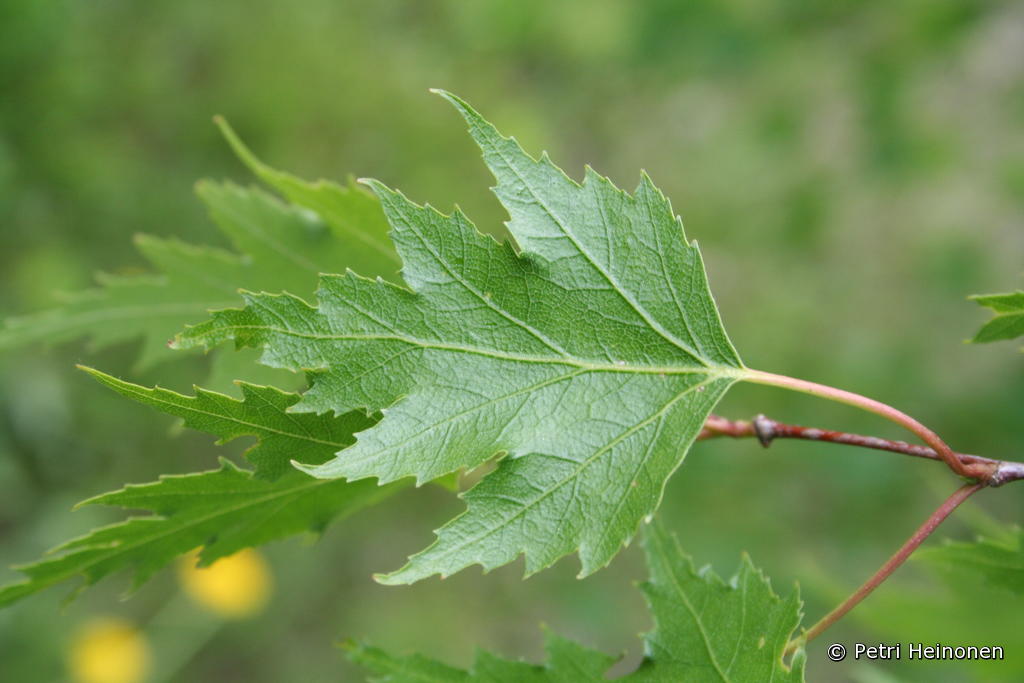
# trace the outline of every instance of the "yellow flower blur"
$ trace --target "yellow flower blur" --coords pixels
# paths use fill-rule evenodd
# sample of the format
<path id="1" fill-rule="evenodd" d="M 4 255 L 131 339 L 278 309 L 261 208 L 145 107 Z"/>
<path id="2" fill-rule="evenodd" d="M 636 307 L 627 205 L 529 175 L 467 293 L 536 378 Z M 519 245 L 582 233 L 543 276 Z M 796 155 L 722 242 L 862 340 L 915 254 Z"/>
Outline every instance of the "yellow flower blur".
<path id="1" fill-rule="evenodd" d="M 147 676 L 150 666 L 150 649 L 144 636 L 130 623 L 124 620 L 112 618 L 94 618 L 83 626 L 73 639 L 70 650 L 69 663 L 71 678 L 78 683 L 139 683 Z"/>
<path id="2" fill-rule="evenodd" d="M 197 552 L 186 555 L 179 561 L 178 574 L 182 587 L 191 598 L 208 609 L 226 618 L 238 619 L 253 616 L 262 610 L 270 595 L 272 587 L 272 576 L 268 565 L 262 555 L 251 549 L 244 549 L 233 555 L 216 560 L 210 567 L 196 568 Z"/>

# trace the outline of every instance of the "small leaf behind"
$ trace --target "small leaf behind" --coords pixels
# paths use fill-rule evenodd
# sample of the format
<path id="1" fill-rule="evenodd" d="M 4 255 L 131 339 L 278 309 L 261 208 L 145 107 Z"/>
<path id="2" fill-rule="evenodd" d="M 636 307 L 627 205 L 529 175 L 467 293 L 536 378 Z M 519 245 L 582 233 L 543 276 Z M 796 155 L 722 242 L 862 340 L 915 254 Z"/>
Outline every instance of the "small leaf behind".
<path id="1" fill-rule="evenodd" d="M 674 683 L 680 681 L 731 683 L 798 683 L 804 680 L 805 654 L 801 648 L 787 665 L 782 658 L 785 649 L 801 619 L 801 603 L 796 590 L 783 599 L 774 594 L 766 577 L 745 556 L 736 575 L 726 582 L 709 570 L 695 572 L 691 558 L 682 552 L 676 539 L 655 522 L 645 530 L 645 547 L 650 579 L 642 585 L 656 628 L 644 637 L 645 658 L 637 670 L 616 680 L 632 683 Z M 349 657 L 387 683 L 439 682 L 494 683 L 533 681 L 540 683 L 585 683 L 605 681 L 608 669 L 618 660 L 547 632 L 546 637 L 547 662 L 539 665 L 507 660 L 487 652 L 479 651 L 470 670 L 456 669 L 422 656 L 393 656 L 377 648 L 348 642 Z"/>
<path id="2" fill-rule="evenodd" d="M 126 396 L 168 414 L 181 417 L 187 426 L 216 435 L 221 444 L 243 436 L 257 437 L 257 443 L 244 454 L 256 466 L 255 471 L 242 469 L 224 460 L 219 470 L 161 477 L 158 481 L 96 496 L 82 503 L 110 505 L 153 513 L 93 530 L 84 536 L 61 545 L 37 563 L 20 567 L 27 580 L 0 588 L 0 607 L 58 583 L 81 576 L 87 586 L 119 570 L 130 569 L 134 571 L 133 589 L 178 556 L 201 547 L 200 562 L 206 564 L 248 546 L 257 545 L 307 531 L 322 531 L 329 522 L 349 515 L 388 496 L 404 486 L 403 481 L 382 487 L 371 481 L 322 480 L 309 477 L 288 465 L 293 456 L 321 463 L 354 440 L 353 432 L 374 424 L 365 414 L 351 413 L 338 417 L 287 413 L 288 408 L 298 402 L 300 396 L 271 388 L 240 383 L 244 397 L 241 401 L 199 388 L 194 398 L 159 388 L 149 388 L 126 382 L 96 370 L 82 368 L 100 382 Z"/>
<path id="3" fill-rule="evenodd" d="M 138 588 L 156 572 L 177 557 L 202 546 L 199 564 L 204 565 L 245 548 L 310 530 L 320 532 L 331 521 L 353 513 L 391 494 L 396 486 L 379 487 L 370 482 L 322 481 L 294 472 L 270 483 L 224 460 L 219 470 L 182 475 L 167 475 L 150 484 L 134 485 L 90 499 L 81 504 L 102 504 L 152 512 L 152 516 L 136 517 L 97 529 L 53 549 L 40 561 L 17 568 L 29 578 L 0 588 L 0 608 L 55 584 L 81 577 L 86 587 L 119 570 L 133 570 L 132 590 Z"/>
<path id="4" fill-rule="evenodd" d="M 1024 532 L 1018 527 L 1013 527 L 1001 538 L 980 538 L 971 543 L 949 542 L 942 545 L 918 550 L 914 558 L 941 570 L 955 579 L 958 589 L 972 582 L 981 582 L 1010 591 L 1020 596 L 1024 595 Z"/>
<path id="5" fill-rule="evenodd" d="M 1013 339 L 1024 335 L 1024 290 L 1011 293 L 983 295 L 975 295 L 970 298 L 979 304 L 992 310 L 995 314 L 993 318 L 986 323 L 982 327 L 971 341 L 975 343 L 984 343 L 1003 340 Z"/>
<path id="6" fill-rule="evenodd" d="M 260 189 L 245 189 L 231 183 L 199 182 L 196 187 L 215 224 L 237 251 L 230 251 L 137 234 L 134 245 L 153 269 L 151 274 L 132 276 L 99 274 L 98 287 L 63 296 L 63 304 L 53 309 L 7 319 L 0 329 L 0 350 L 41 343 L 54 344 L 87 337 L 95 349 L 140 338 L 143 344 L 137 366 L 146 367 L 169 358 L 167 342 L 187 324 L 202 320 L 208 311 L 237 305 L 239 288 L 257 291 L 288 291 L 300 297 L 311 297 L 320 272 L 338 272 L 349 266 L 358 266 L 363 273 L 393 278 L 400 263 L 385 237 L 388 227 L 375 196 L 352 183 L 341 185 L 324 181 L 310 183 L 272 169 L 255 158 L 224 122 L 220 122 L 227 138 L 246 164 L 262 179 L 294 202 L 287 205 Z"/>

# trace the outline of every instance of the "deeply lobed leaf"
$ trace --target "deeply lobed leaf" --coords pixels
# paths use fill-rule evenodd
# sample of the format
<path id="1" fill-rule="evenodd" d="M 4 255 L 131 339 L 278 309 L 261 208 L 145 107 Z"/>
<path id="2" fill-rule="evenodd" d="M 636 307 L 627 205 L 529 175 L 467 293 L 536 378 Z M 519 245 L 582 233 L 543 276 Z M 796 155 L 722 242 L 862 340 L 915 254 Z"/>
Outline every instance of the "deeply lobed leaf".
<path id="1" fill-rule="evenodd" d="M 82 504 L 102 504 L 152 512 L 152 516 L 132 517 L 122 522 L 95 529 L 84 536 L 54 548 L 45 559 L 17 568 L 29 578 L 0 588 L 0 607 L 56 584 L 80 577 L 88 586 L 119 570 L 133 570 L 132 590 L 143 584 L 153 573 L 181 555 L 201 546 L 200 562 L 202 566 L 243 549 L 306 531 L 320 531 L 331 521 L 353 513 L 392 493 L 391 489 L 378 487 L 369 482 L 320 481 L 295 472 L 269 483 L 225 460 L 219 470 L 182 475 L 165 475 L 157 482 L 131 486 L 87 500 Z"/>
<path id="2" fill-rule="evenodd" d="M 651 525 L 644 539 L 650 579 L 641 586 L 655 622 L 655 629 L 645 636 L 645 659 L 636 673 L 639 680 L 662 681 L 687 680 L 737 682 L 755 681 L 767 683 L 803 680 L 803 654 L 796 654 L 791 667 L 784 663 L 783 654 L 801 619 L 801 602 L 796 589 L 783 599 L 773 592 L 766 576 L 744 555 L 738 570 L 727 583 L 708 569 L 696 571 L 690 558 L 681 549 L 676 538 L 657 525 Z"/>
<path id="3" fill-rule="evenodd" d="M 126 397 L 167 414 L 181 418 L 186 427 L 218 436 L 217 444 L 223 444 L 244 436 L 257 437 L 257 442 L 243 454 L 255 467 L 254 474 L 257 478 L 272 480 L 294 471 L 290 464 L 293 459 L 309 462 L 325 462 L 338 450 L 350 446 L 355 440 L 354 433 L 372 426 L 375 420 L 360 412 L 352 412 L 337 417 L 306 414 L 298 415 L 289 414 L 287 410 L 300 401 L 300 395 L 270 387 L 238 382 L 243 398 L 238 400 L 222 394 L 196 387 L 196 395 L 192 397 L 158 387 L 150 388 L 125 381 L 91 368 L 81 368 L 98 381 Z"/>
<path id="4" fill-rule="evenodd" d="M 465 495 L 467 511 L 439 530 L 437 542 L 383 582 L 408 583 L 433 574 L 448 575 L 476 562 L 488 570 L 525 554 L 529 574 L 578 549 L 584 576 L 606 564 L 657 506 L 664 487 L 719 398 L 744 371 L 721 325 L 697 247 L 687 242 L 680 219 L 645 175 L 632 196 L 589 169 L 582 185 L 569 179 L 545 157 L 536 161 L 456 97 L 445 95 L 462 113 L 498 182 L 496 193 L 512 217 L 509 227 L 522 253 L 480 234 L 460 211 L 447 217 L 371 180 L 389 222 L 408 289 L 350 274 L 322 277 L 316 308 L 288 295 L 246 294 L 246 309 L 222 311 L 178 337 L 179 346 L 213 345 L 228 340 L 263 349 L 262 361 L 270 366 L 308 371 L 313 384 L 293 410 L 320 412 L 381 411 L 385 417 L 333 460 L 303 469 L 319 477 L 377 478 L 383 483 L 411 476 L 422 482 L 505 455 L 495 470 Z"/>
<path id="5" fill-rule="evenodd" d="M 257 442 L 245 455 L 256 466 L 253 472 L 224 461 L 218 470 L 183 475 L 165 476 L 150 484 L 134 485 L 98 496 L 81 503 L 110 505 L 153 513 L 97 529 L 58 547 L 40 561 L 19 568 L 28 579 L 0 588 L 0 607 L 65 580 L 81 577 L 87 586 L 121 569 L 134 571 L 133 589 L 175 558 L 201 546 L 200 563 L 204 565 L 241 549 L 307 531 L 321 531 L 329 522 L 351 514 L 386 497 L 401 487 L 401 483 L 380 487 L 369 481 L 349 483 L 343 480 L 314 479 L 287 466 L 290 458 L 299 454 L 313 462 L 322 462 L 353 440 L 353 431 L 374 423 L 363 414 L 348 414 L 337 418 L 305 414 L 293 415 L 286 412 L 300 397 L 274 389 L 241 383 L 243 401 L 199 389 L 195 398 L 158 388 L 152 389 L 125 382 L 95 370 L 87 369 L 95 378 L 124 395 L 169 414 L 183 418 L 187 426 L 218 436 L 220 444 L 242 436 L 256 436 Z"/>
<path id="6" fill-rule="evenodd" d="M 642 586 L 656 627 L 644 637 L 645 658 L 637 670 L 619 679 L 631 683 L 692 681 L 730 683 L 795 683 L 804 680 L 805 652 L 800 648 L 787 665 L 783 653 L 801 618 L 801 604 L 797 591 L 782 599 L 773 592 L 767 579 L 745 556 L 737 573 L 727 582 L 710 571 L 695 572 L 691 559 L 680 549 L 677 540 L 656 523 L 645 529 L 645 547 L 650 579 Z M 525 681 L 579 683 L 605 681 L 607 672 L 616 659 L 549 633 L 545 635 L 548 661 L 542 665 L 506 660 L 486 652 L 479 652 L 470 670 L 460 670 L 418 655 L 398 657 L 372 646 L 348 644 L 350 658 L 381 678 L 373 679 L 385 683 L 408 683 L 426 681 L 454 681 L 500 683 Z"/>
<path id="7" fill-rule="evenodd" d="M 433 681 L 449 683 L 467 682 L 510 683 L 579 683 L 604 680 L 604 674 L 617 659 L 547 632 L 545 646 L 550 661 L 540 666 L 521 661 L 511 661 L 482 650 L 478 651 L 470 671 L 461 670 L 419 655 L 395 657 L 378 648 L 358 643 L 348 643 L 344 645 L 350 659 L 371 672 L 380 675 L 370 680 L 382 683 L 403 683 Z"/>
<path id="8" fill-rule="evenodd" d="M 54 344 L 87 336 L 97 348 L 142 337 L 139 365 L 144 367 L 168 358 L 165 343 L 186 325 L 202 319 L 209 310 L 237 305 L 239 288 L 290 292 L 301 297 L 310 297 L 320 272 L 335 272 L 355 263 L 368 274 L 392 277 L 398 266 L 397 256 L 384 239 L 387 226 L 375 197 L 354 184 L 340 185 L 324 181 L 310 183 L 272 169 L 257 159 L 222 121 L 224 133 L 240 156 L 260 178 L 294 202 L 290 206 L 259 190 L 205 181 L 197 184 L 197 193 L 208 208 L 215 224 L 237 251 L 190 245 L 177 240 L 138 235 L 135 240 L 136 247 L 155 272 L 139 276 L 98 275 L 99 287 L 65 296 L 61 307 L 7 320 L 0 330 L 0 350 L 36 343 Z"/>

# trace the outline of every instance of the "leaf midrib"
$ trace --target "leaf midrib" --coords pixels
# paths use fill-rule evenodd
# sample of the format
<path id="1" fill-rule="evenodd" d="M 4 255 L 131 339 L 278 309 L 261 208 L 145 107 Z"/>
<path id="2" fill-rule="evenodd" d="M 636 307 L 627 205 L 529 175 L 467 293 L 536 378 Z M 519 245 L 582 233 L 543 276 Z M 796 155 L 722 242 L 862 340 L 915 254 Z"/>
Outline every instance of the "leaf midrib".
<path id="1" fill-rule="evenodd" d="M 308 434 L 299 434 L 257 424 L 235 417 L 213 412 L 190 406 L 183 406 L 170 400 L 164 399 L 157 396 L 125 388 L 124 392 L 134 394 L 140 401 L 170 406 L 176 409 L 193 413 L 251 428 L 251 432 L 235 436 L 251 436 L 260 438 L 263 433 L 268 433 L 327 446 L 341 450 L 352 444 L 318 439 Z M 181 395 L 184 399 L 195 401 L 199 398 Z M 241 405 L 245 402 L 235 401 Z M 225 398 L 234 401 L 229 397 Z"/>
<path id="2" fill-rule="evenodd" d="M 700 614 L 697 613 L 687 593 L 680 583 L 673 564 L 660 543 L 654 545 L 664 564 L 668 569 L 667 573 L 671 578 L 671 585 L 690 614 L 700 635 L 709 659 L 718 677 L 725 683 L 731 683 L 729 677 L 723 672 L 713 649 L 707 632 Z"/>
<path id="3" fill-rule="evenodd" d="M 279 334 L 314 341 L 393 341 L 435 350 L 466 353 L 504 360 L 527 363 L 565 365 L 592 371 L 645 374 L 705 374 L 709 376 L 743 378 L 749 373 L 745 368 L 715 364 L 698 366 L 647 366 L 632 364 L 625 361 L 618 363 L 602 363 L 588 362 L 573 358 L 557 358 L 514 353 L 424 340 L 406 336 L 362 334 L 315 334 L 267 325 L 219 325 L 211 330 L 187 335 L 185 339 L 190 342 L 195 341 L 202 343 L 206 337 L 239 331 L 254 331 Z"/>

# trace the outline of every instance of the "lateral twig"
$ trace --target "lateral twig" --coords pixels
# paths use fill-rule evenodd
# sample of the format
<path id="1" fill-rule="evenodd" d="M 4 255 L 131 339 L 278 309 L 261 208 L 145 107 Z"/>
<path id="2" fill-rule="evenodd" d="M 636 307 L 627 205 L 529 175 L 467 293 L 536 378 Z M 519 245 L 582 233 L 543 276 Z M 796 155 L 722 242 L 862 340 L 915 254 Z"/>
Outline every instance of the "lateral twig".
<path id="1" fill-rule="evenodd" d="M 745 438 L 757 438 L 762 445 L 767 447 L 776 439 L 801 439 L 848 445 L 892 452 L 910 456 L 940 461 L 945 459 L 930 447 L 865 435 L 783 423 L 759 414 L 752 420 L 732 420 L 716 415 L 710 415 L 697 438 L 701 440 L 718 437 Z M 1024 479 L 1024 463 L 1019 462 L 993 459 L 970 454 L 954 453 L 955 457 L 965 465 L 974 465 L 994 472 L 982 483 L 988 486 L 998 486 L 1013 481 Z"/>
<path id="2" fill-rule="evenodd" d="M 865 435 L 783 423 L 759 414 L 752 420 L 732 420 L 716 415 L 709 415 L 697 439 L 702 440 L 720 437 L 743 438 L 756 438 L 766 449 L 776 439 L 799 439 L 841 444 L 886 451 L 948 463 L 950 454 L 954 457 L 961 469 L 968 472 L 991 472 L 989 475 L 963 485 L 941 504 L 902 546 L 862 585 L 844 601 L 787 646 L 786 654 L 790 654 L 802 645 L 816 637 L 844 616 L 886 580 L 963 501 L 982 488 L 1024 479 L 1024 463 L 987 458 L 975 455 L 951 452 L 944 455 L 929 447 Z"/>

